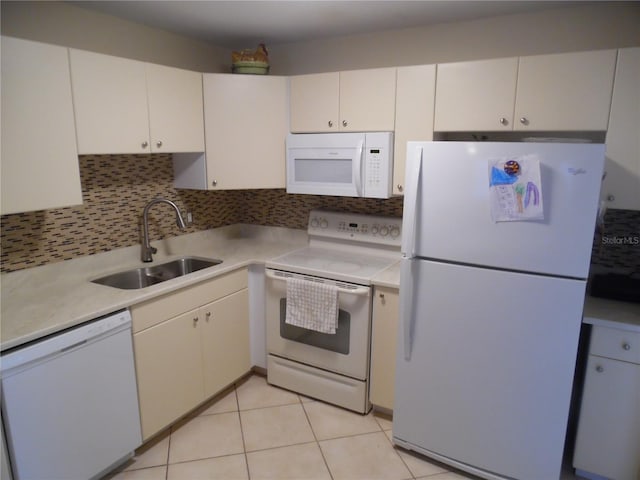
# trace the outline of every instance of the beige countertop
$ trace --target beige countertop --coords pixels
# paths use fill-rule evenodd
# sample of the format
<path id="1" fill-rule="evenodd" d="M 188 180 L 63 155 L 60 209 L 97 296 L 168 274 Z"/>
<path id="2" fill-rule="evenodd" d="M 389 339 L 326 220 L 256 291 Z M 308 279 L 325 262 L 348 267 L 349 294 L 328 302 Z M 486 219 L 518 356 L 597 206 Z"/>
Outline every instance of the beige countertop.
<path id="1" fill-rule="evenodd" d="M 308 243 L 307 231 L 275 227 L 264 227 L 248 225 L 235 225 L 151 242 L 159 251 L 154 256 L 154 265 L 185 255 L 223 259 L 222 264 L 152 286 L 136 290 L 125 290 L 94 284 L 90 280 L 112 273 L 146 265 L 140 261 L 140 245 L 128 247 L 103 253 L 4 274 L 0 276 L 1 299 L 0 338 L 2 351 L 167 293 L 186 286 L 253 264 L 263 264 L 265 260 L 304 246 Z"/>
<path id="2" fill-rule="evenodd" d="M 640 332 L 640 304 L 606 299 L 602 298 L 587 296 L 585 300 L 583 319 L 584 323 L 614 328 L 636 331 Z"/>

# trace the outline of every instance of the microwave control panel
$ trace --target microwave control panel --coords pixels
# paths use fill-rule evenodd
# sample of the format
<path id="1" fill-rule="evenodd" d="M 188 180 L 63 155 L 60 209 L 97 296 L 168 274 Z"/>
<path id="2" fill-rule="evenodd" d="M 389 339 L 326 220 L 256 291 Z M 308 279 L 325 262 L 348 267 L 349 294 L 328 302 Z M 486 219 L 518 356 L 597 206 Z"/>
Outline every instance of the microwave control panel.
<path id="1" fill-rule="evenodd" d="M 314 210 L 309 213 L 308 232 L 310 236 L 356 241 L 399 247 L 401 242 L 402 218 L 335 212 Z"/>
<path id="2" fill-rule="evenodd" d="M 367 133 L 365 140 L 364 165 L 364 183 L 363 188 L 365 197 L 382 198 L 388 198 L 391 194 L 391 181 L 393 166 L 393 135 L 382 133 Z"/>

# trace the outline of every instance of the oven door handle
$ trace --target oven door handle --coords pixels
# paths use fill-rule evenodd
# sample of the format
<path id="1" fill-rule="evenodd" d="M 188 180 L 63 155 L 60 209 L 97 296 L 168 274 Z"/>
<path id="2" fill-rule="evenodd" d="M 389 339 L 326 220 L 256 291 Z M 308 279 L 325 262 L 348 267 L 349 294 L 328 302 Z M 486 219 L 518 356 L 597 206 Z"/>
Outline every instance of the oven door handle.
<path id="1" fill-rule="evenodd" d="M 358 287 L 351 289 L 344 288 L 342 287 L 338 287 L 338 292 L 341 293 L 359 296 L 366 296 L 370 295 L 370 287 L 366 287 Z M 281 281 L 285 281 L 287 277 L 283 276 L 277 275 L 267 270 L 265 273 L 267 278 Z"/>

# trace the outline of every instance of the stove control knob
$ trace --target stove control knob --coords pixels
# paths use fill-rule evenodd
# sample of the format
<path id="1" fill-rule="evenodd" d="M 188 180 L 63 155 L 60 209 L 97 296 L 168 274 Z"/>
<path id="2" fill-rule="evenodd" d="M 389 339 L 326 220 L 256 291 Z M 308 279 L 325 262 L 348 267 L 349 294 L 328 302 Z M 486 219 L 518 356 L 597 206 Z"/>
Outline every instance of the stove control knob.
<path id="1" fill-rule="evenodd" d="M 389 228 L 387 226 L 384 226 L 380 227 L 380 232 L 381 236 L 387 236 L 389 233 Z"/>
<path id="2" fill-rule="evenodd" d="M 326 219 L 322 219 L 320 222 L 320 227 L 323 228 L 323 229 L 328 227 L 328 221 Z"/>
<path id="3" fill-rule="evenodd" d="M 391 237 L 395 238 L 399 236 L 400 234 L 400 228 L 396 226 L 392 226 L 394 227 L 391 227 L 390 232 Z"/>
<path id="4" fill-rule="evenodd" d="M 312 218 L 310 223 L 312 228 L 317 228 L 319 224 L 318 220 L 316 218 Z"/>
<path id="5" fill-rule="evenodd" d="M 379 229 L 377 225 L 374 225 L 371 229 L 371 233 L 374 235 L 378 234 Z"/>

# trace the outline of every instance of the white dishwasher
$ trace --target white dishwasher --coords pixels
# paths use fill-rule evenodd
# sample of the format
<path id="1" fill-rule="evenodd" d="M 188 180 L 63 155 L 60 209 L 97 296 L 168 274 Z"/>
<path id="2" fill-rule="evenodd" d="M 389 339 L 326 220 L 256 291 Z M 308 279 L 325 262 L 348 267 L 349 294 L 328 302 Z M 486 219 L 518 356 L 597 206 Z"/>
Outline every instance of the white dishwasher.
<path id="1" fill-rule="evenodd" d="M 130 313 L 126 310 L 96 320 L 17 349 L 2 355 L 1 377 L 2 389 L 2 414 L 14 480 L 65 479 L 81 480 L 100 477 L 112 468 L 126 460 L 141 443 L 140 418 L 133 355 Z"/>

